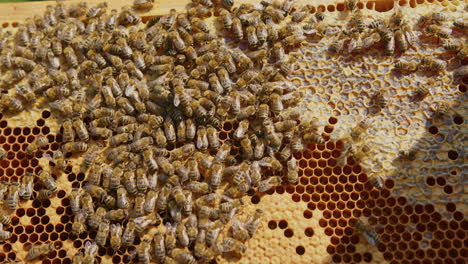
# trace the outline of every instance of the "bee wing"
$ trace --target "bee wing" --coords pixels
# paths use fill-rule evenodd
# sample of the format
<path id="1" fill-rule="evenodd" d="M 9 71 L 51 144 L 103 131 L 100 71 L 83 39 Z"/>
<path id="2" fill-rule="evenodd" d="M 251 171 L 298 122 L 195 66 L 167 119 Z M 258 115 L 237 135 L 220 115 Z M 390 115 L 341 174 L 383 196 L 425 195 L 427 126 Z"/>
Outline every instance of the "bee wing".
<path id="1" fill-rule="evenodd" d="M 52 162 L 55 162 L 55 160 L 50 154 L 46 153 L 44 153 L 43 156 L 44 157 L 48 160 Z"/>

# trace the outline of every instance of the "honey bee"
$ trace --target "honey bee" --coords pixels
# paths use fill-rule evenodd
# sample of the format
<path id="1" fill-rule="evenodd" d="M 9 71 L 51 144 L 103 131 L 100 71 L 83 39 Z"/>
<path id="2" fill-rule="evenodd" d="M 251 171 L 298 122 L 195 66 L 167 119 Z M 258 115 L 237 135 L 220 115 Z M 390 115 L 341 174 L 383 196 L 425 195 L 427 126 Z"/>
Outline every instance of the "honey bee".
<path id="1" fill-rule="evenodd" d="M 243 157 L 244 159 L 249 160 L 253 158 L 254 152 L 252 147 L 251 140 L 250 139 L 246 137 L 247 138 L 242 139 L 241 142 L 240 141 Z"/>
<path id="2" fill-rule="evenodd" d="M 249 238 L 250 240 L 250 236 L 247 230 L 242 222 L 236 218 L 234 218 L 230 221 L 232 221 L 232 234 L 233 238 L 242 242 L 246 242 Z"/>
<path id="3" fill-rule="evenodd" d="M 8 189 L 8 194 L 6 195 L 5 202 L 6 207 L 11 210 L 15 210 L 18 205 L 19 200 L 19 196 L 20 186 L 19 182 L 12 182 Z"/>
<path id="4" fill-rule="evenodd" d="M 27 102 L 29 103 L 33 103 L 36 101 L 36 97 L 32 89 L 26 84 L 22 84 L 24 85 L 17 85 L 15 88 L 16 94 L 18 95 Z"/>
<path id="5" fill-rule="evenodd" d="M 439 38 L 440 39 L 449 39 L 450 37 L 450 29 L 441 26 L 435 25 L 430 25 L 425 28 L 425 32 L 427 36 L 434 36 Z"/>
<path id="6" fill-rule="evenodd" d="M 246 35 L 249 46 L 250 49 L 254 49 L 258 47 L 259 41 L 256 32 L 256 28 L 253 26 L 248 26 L 246 29 Z"/>
<path id="7" fill-rule="evenodd" d="M 51 190 L 55 192 L 57 189 L 57 185 L 54 178 L 51 175 L 49 171 L 43 170 L 42 170 L 39 175 L 38 178 L 39 180 L 43 185 L 46 189 Z"/>
<path id="8" fill-rule="evenodd" d="M 135 198 L 134 206 L 133 211 L 133 216 L 135 217 L 139 217 L 144 215 L 144 209 L 145 199 L 144 195 L 140 193 Z"/>
<path id="9" fill-rule="evenodd" d="M 153 7 L 153 1 L 151 0 L 134 0 L 133 4 L 133 8 L 136 10 L 143 11 L 147 11 L 152 9 Z"/>
<path id="10" fill-rule="evenodd" d="M 62 147 L 62 151 L 65 153 L 84 152 L 88 149 L 88 144 L 84 142 L 67 142 L 69 143 L 65 143 Z"/>
<path id="11" fill-rule="evenodd" d="M 117 224 L 111 224 L 110 227 L 110 245 L 113 250 L 117 251 L 121 246 L 121 239 L 123 231 L 121 226 L 120 223 L 115 223 Z"/>
<path id="12" fill-rule="evenodd" d="M 282 183 L 282 181 L 280 177 L 276 176 L 273 176 L 259 182 L 258 186 L 258 190 L 259 192 L 263 192 L 267 191 L 273 187 Z"/>
<path id="13" fill-rule="evenodd" d="M 360 34 L 356 32 L 357 33 L 352 34 L 352 36 L 350 42 L 348 46 L 348 52 L 351 53 L 357 53 L 361 52 L 363 44 L 362 38 L 361 38 Z"/>
<path id="14" fill-rule="evenodd" d="M 166 251 L 165 246 L 164 237 L 162 232 L 156 232 L 154 238 L 153 237 L 154 249 L 154 253 L 156 257 L 156 259 L 161 261 L 165 259 L 166 255 Z"/>
<path id="15" fill-rule="evenodd" d="M 456 19 L 453 23 L 453 26 L 460 29 L 466 29 L 468 26 L 466 20 L 462 19 L 464 18 L 458 18 L 460 19 Z"/>
<path id="16" fill-rule="evenodd" d="M 448 116 L 451 111 L 451 109 L 450 105 L 446 102 L 442 102 L 438 103 L 436 108 L 435 111 L 435 115 L 439 117 L 443 117 Z"/>
<path id="17" fill-rule="evenodd" d="M 242 28 L 242 24 L 239 18 L 236 17 L 232 19 L 232 29 L 234 36 L 237 41 L 241 41 L 244 37 L 243 29 Z"/>
<path id="18" fill-rule="evenodd" d="M 440 24 L 446 21 L 447 21 L 448 18 L 441 12 L 436 12 L 432 13 L 431 17 L 432 21 L 438 24 Z"/>
<path id="19" fill-rule="evenodd" d="M 83 253 L 79 251 L 77 252 L 76 252 L 74 256 L 72 258 L 71 263 L 74 264 L 82 264 L 83 258 Z"/>
<path id="20" fill-rule="evenodd" d="M 445 62 L 441 61 L 443 60 L 436 59 L 429 57 L 423 57 L 420 62 L 418 66 L 419 67 L 424 70 L 426 70 L 436 72 L 444 71 L 446 66 Z"/>
<path id="21" fill-rule="evenodd" d="M 0 224 L 5 225 L 10 225 L 12 220 L 11 219 L 11 218 L 8 213 L 9 212 L 6 212 L 2 210 L 0 210 Z M 1 226 L 0 229 L 1 230 L 2 230 Z M 2 199 L 1 199 L 2 201 L 4 200 Z"/>
<path id="22" fill-rule="evenodd" d="M 381 39 L 380 35 L 377 33 L 375 32 L 371 34 L 363 39 L 362 44 L 362 49 L 368 49 L 372 47 L 380 41 Z"/>
<path id="23" fill-rule="evenodd" d="M 54 193 L 54 191 L 46 189 L 41 189 L 38 193 L 36 199 L 39 200 L 48 200 L 50 196 L 51 197 Z"/>
<path id="24" fill-rule="evenodd" d="M 222 0 L 221 2 L 224 7 L 228 10 L 229 10 L 233 7 L 234 3 L 234 1 L 232 0 Z"/>
<path id="25" fill-rule="evenodd" d="M 131 170 L 128 170 L 124 172 L 123 177 L 123 183 L 129 194 L 134 195 L 138 192 L 136 185 L 135 173 Z"/>
<path id="26" fill-rule="evenodd" d="M 410 72 L 408 73 L 414 72 L 418 70 L 418 63 L 413 61 L 409 61 L 399 60 L 394 65 L 394 69 L 397 70 L 405 72 Z"/>
<path id="27" fill-rule="evenodd" d="M 395 38 L 392 36 L 391 36 L 389 41 L 386 41 L 384 45 L 385 45 L 385 55 L 388 56 L 392 56 L 394 54 L 395 42 Z"/>
<path id="28" fill-rule="evenodd" d="M 374 94 L 373 99 L 374 104 L 381 109 L 385 108 L 387 104 L 387 101 L 384 96 L 382 92 L 380 91 L 379 91 Z"/>
<path id="29" fill-rule="evenodd" d="M 292 183 L 296 183 L 298 179 L 297 165 L 297 161 L 294 156 L 288 161 L 287 162 L 287 170 L 288 168 L 287 177 L 289 182 Z"/>
<path id="30" fill-rule="evenodd" d="M 105 246 L 107 239 L 109 234 L 110 226 L 109 222 L 104 220 L 100 222 L 96 236 L 95 240 L 97 245 L 101 246 Z"/>
<path id="31" fill-rule="evenodd" d="M 400 50 L 400 51 L 404 52 L 408 49 L 408 45 L 406 41 L 405 37 L 402 31 L 402 30 L 399 29 L 394 32 L 395 41 L 397 45 Z"/>
<path id="32" fill-rule="evenodd" d="M 0 242 L 4 242 L 12 237 L 12 233 L 8 231 L 3 230 L 3 225 L 4 224 L 0 223 Z"/>
<path id="33" fill-rule="evenodd" d="M 380 239 L 378 235 L 372 228 L 370 225 L 365 223 L 361 220 L 360 219 L 356 225 L 356 229 L 361 232 L 368 242 L 370 244 L 373 246 L 375 246 L 379 244 L 380 243 Z"/>
<path id="34" fill-rule="evenodd" d="M 94 242 L 87 241 L 85 244 L 84 255 L 83 259 L 83 263 L 89 263 L 94 264 L 95 260 L 96 255 L 97 257 L 98 251 L 98 245 Z"/>
<path id="35" fill-rule="evenodd" d="M 251 163 L 248 161 L 246 161 L 242 163 L 239 168 L 234 174 L 232 182 L 234 186 L 238 186 L 242 184 L 246 178 L 247 175 L 249 175 L 250 167 Z"/>
<path id="36" fill-rule="evenodd" d="M 186 189 L 189 190 L 194 193 L 205 194 L 209 193 L 210 189 L 210 187 L 208 183 L 202 182 L 192 181 L 186 185 Z"/>
<path id="37" fill-rule="evenodd" d="M 25 258 L 26 261 L 31 261 L 49 253 L 50 252 L 59 248 L 59 246 L 52 243 L 50 244 L 44 244 L 34 245 L 30 247 L 27 254 Z"/>
<path id="38" fill-rule="evenodd" d="M 257 208 L 253 215 L 249 218 L 245 225 L 250 237 L 252 237 L 258 228 L 259 222 L 260 224 L 262 213 L 263 215 L 263 210 Z"/>
<path id="39" fill-rule="evenodd" d="M 458 52 L 464 48 L 465 48 L 465 45 L 461 42 L 451 41 L 447 41 L 446 43 L 445 41 L 444 47 L 446 50 Z"/>
<path id="40" fill-rule="evenodd" d="M 347 9 L 350 11 L 354 11 L 357 6 L 357 2 L 358 4 L 359 0 L 347 0 L 345 4 L 346 4 Z"/>
<path id="41" fill-rule="evenodd" d="M 249 121 L 245 120 L 241 120 L 243 121 L 239 122 L 238 128 L 234 131 L 233 136 L 234 139 L 240 139 L 244 137 L 249 128 Z"/>
<path id="42" fill-rule="evenodd" d="M 218 161 L 215 161 L 211 167 L 210 172 L 210 177 L 211 177 L 210 181 L 210 185 L 213 189 L 217 189 L 218 187 L 221 183 L 224 167 L 222 163 Z"/>
<path id="43" fill-rule="evenodd" d="M 205 238 L 207 246 L 209 247 L 213 246 L 218 237 L 222 227 L 222 223 L 218 221 L 217 221 L 208 229 L 207 229 Z"/>
<path id="44" fill-rule="evenodd" d="M 193 181 L 197 181 L 200 177 L 200 173 L 197 160 L 193 157 L 191 157 L 187 162 L 187 166 L 189 171 L 188 174 L 189 179 Z"/>
<path id="45" fill-rule="evenodd" d="M 88 225 L 92 228 L 94 229 L 98 229 L 100 224 L 104 218 L 107 211 L 106 209 L 102 207 L 98 207 L 93 215 L 89 217 L 88 221 Z"/>
<path id="46" fill-rule="evenodd" d="M 46 137 L 41 135 L 42 136 L 38 136 L 33 142 L 29 144 L 25 151 L 27 154 L 31 155 L 38 151 L 39 150 L 44 147 L 49 143 L 47 138 Z"/>
<path id="47" fill-rule="evenodd" d="M 223 252 L 236 252 L 242 254 L 247 250 L 247 247 L 241 242 L 233 238 L 229 237 L 225 237 L 224 239 L 223 237 L 223 241 L 220 246 L 220 247 Z"/>
<path id="48" fill-rule="evenodd" d="M 166 228 L 164 241 L 165 243 L 165 247 L 167 252 L 171 252 L 175 247 L 176 246 L 176 242 L 175 231 L 176 231 L 175 226 L 168 222 L 165 226 Z"/>
<path id="49" fill-rule="evenodd" d="M 89 130 L 89 135 L 96 137 L 103 138 L 105 139 L 111 137 L 112 135 L 112 130 L 108 129 L 109 128 L 99 127 L 90 127 Z"/>
<path id="50" fill-rule="evenodd" d="M 110 221 L 120 221 L 127 218 L 128 216 L 128 210 L 126 209 L 114 209 L 116 210 L 111 210 L 106 213 L 105 218 L 106 219 Z"/>

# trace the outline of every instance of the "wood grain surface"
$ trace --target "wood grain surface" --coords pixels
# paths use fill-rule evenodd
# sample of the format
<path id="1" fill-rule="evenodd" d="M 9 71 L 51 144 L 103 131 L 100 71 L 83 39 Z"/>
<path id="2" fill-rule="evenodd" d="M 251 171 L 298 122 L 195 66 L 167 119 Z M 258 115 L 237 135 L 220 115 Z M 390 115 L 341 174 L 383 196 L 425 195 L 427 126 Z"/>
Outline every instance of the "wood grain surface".
<path id="1" fill-rule="evenodd" d="M 56 1 L 43 1 L 39 2 L 4 3 L 0 3 L 0 23 L 6 23 L 10 24 L 14 22 L 19 22 L 36 14 L 42 14 L 44 11 L 47 5 L 55 5 Z M 155 0 L 153 9 L 147 12 L 140 12 L 140 15 L 145 16 L 155 16 L 167 14 L 169 10 L 173 8 L 179 11 L 184 10 L 186 6 L 190 4 L 191 0 L 179 0 L 175 1 L 163 0 Z M 335 6 L 344 2 L 343 0 L 298 0 L 294 2 L 298 5 L 302 5 L 323 6 L 334 11 L 337 10 Z M 393 0 L 373 0 L 371 1 L 361 1 L 368 8 L 373 10 L 374 6 L 377 10 L 386 10 L 393 5 Z M 119 10 L 121 7 L 132 4 L 134 0 L 114 0 L 110 1 L 107 1 L 110 9 L 115 9 Z M 237 0 L 235 4 L 248 3 L 257 3 L 261 0 Z M 73 0 L 69 1 L 63 1 L 68 5 L 75 3 L 81 2 L 84 0 Z M 95 3 L 104 2 L 101 0 L 88 0 L 87 2 L 91 4 Z"/>

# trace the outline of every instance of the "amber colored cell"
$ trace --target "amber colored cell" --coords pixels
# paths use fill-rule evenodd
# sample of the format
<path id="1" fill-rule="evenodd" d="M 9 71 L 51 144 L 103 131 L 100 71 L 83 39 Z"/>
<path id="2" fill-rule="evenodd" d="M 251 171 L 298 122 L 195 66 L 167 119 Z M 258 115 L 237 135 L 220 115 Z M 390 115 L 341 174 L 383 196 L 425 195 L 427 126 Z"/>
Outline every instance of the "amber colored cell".
<path id="1" fill-rule="evenodd" d="M 336 158 L 340 157 L 341 154 L 340 151 L 335 149 L 335 150 L 332 151 L 331 156 L 336 159 Z"/>
<path id="2" fill-rule="evenodd" d="M 301 199 L 300 195 L 299 195 L 296 193 L 294 193 L 291 198 L 293 198 L 291 199 L 295 202 L 299 202 Z"/>
<path id="3" fill-rule="evenodd" d="M 62 241 L 64 241 L 68 239 L 68 233 L 66 232 L 61 232 L 59 236 L 59 239 Z"/>
<path id="4" fill-rule="evenodd" d="M 303 213 L 304 218 L 308 219 L 312 218 L 312 212 L 308 210 L 305 210 Z"/>
<path id="5" fill-rule="evenodd" d="M 44 226 L 39 224 L 40 225 L 36 225 L 34 229 L 35 231 L 35 233 L 42 233 L 44 230 L 45 229 Z"/>
<path id="6" fill-rule="evenodd" d="M 325 168 L 327 165 L 327 161 L 323 159 L 320 159 L 317 164 L 319 164 L 317 165 L 321 168 Z"/>
<path id="7" fill-rule="evenodd" d="M 12 131 L 12 129 L 8 127 L 9 128 L 5 128 L 3 131 L 3 135 L 7 136 L 11 135 Z"/>
<path id="8" fill-rule="evenodd" d="M 258 204 L 260 201 L 260 197 L 256 195 L 254 195 L 253 197 L 252 195 L 251 202 L 254 204 Z"/>
<path id="9" fill-rule="evenodd" d="M 315 186 L 315 189 L 317 193 L 323 193 L 324 191 L 324 186 L 320 185 L 316 185 L 318 186 Z"/>
<path id="10" fill-rule="evenodd" d="M 451 150 L 449 151 L 448 152 L 448 158 L 452 160 L 456 160 L 457 159 L 459 155 L 457 151 Z"/>
<path id="11" fill-rule="evenodd" d="M 4 168 L 8 168 L 10 163 L 8 160 L 0 160 L 0 166 Z"/>
<path id="12" fill-rule="evenodd" d="M 268 222 L 268 227 L 273 230 L 274 229 L 278 228 L 277 227 L 277 225 L 276 221 L 272 220 Z"/>
<path id="13" fill-rule="evenodd" d="M 39 236 L 39 240 L 43 242 L 45 242 L 49 239 L 49 235 L 47 233 L 43 233 Z"/>
<path id="14" fill-rule="evenodd" d="M 16 141 L 16 136 L 10 135 L 12 136 L 8 136 L 7 141 L 7 143 L 12 144 Z"/>
<path id="15" fill-rule="evenodd" d="M 34 233 L 29 236 L 29 241 L 33 243 L 37 241 L 38 241 L 39 237 L 39 235 Z"/>
<path id="16" fill-rule="evenodd" d="M 285 220 L 280 220 L 278 224 L 278 225 L 280 229 L 284 229 L 288 227 L 288 222 Z"/>
<path id="17" fill-rule="evenodd" d="M 288 230 L 287 228 L 284 232 L 284 236 L 288 238 L 291 238 L 294 234 L 293 230 L 288 228 Z"/>
<path id="18" fill-rule="evenodd" d="M 39 135 L 41 131 L 40 128 L 36 127 L 35 126 L 32 130 L 32 134 L 35 135 Z"/>
<path id="19" fill-rule="evenodd" d="M 312 153 L 312 157 L 317 160 L 321 158 L 321 152 L 317 151 L 315 151 Z"/>
<path id="20" fill-rule="evenodd" d="M 20 166 L 20 162 L 19 161 L 15 159 L 16 160 L 12 160 L 10 165 L 11 165 L 12 168 L 16 168 Z"/>

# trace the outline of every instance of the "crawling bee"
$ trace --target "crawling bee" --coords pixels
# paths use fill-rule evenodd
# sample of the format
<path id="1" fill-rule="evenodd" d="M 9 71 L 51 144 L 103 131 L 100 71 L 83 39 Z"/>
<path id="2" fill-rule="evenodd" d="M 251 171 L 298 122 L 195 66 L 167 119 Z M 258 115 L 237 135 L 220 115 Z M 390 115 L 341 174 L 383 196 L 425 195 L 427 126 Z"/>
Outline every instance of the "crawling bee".
<path id="1" fill-rule="evenodd" d="M 187 250 L 178 248 L 174 248 L 171 253 L 171 257 L 174 259 L 175 263 L 196 263 L 196 260 L 192 254 Z M 227 2 L 230 0 L 225 0 L 222 2 Z"/>
<path id="2" fill-rule="evenodd" d="M 418 85 L 415 89 L 414 93 L 414 97 L 420 100 L 424 99 L 426 97 L 430 94 L 429 88 L 425 85 Z"/>
<path id="3" fill-rule="evenodd" d="M 51 190 L 54 192 L 57 190 L 57 185 L 54 178 L 52 176 L 49 171 L 45 170 L 42 170 L 39 175 L 38 178 L 39 180 L 43 185 L 46 189 Z"/>
<path id="4" fill-rule="evenodd" d="M 450 29 L 442 26 L 434 25 L 428 25 L 424 30 L 426 34 L 426 35 L 431 37 L 434 36 L 440 39 L 449 39 L 450 37 L 451 32 Z"/>
<path id="5" fill-rule="evenodd" d="M 49 143 L 48 139 L 44 136 L 40 135 L 31 143 L 28 146 L 25 151 L 27 154 L 31 155 L 38 151 L 39 150 L 44 147 Z"/>
<path id="6" fill-rule="evenodd" d="M 446 67 L 446 63 L 444 61 L 430 57 L 423 57 L 420 62 L 418 67 L 422 69 L 423 70 L 429 71 L 436 72 L 444 71 Z"/>
<path id="7" fill-rule="evenodd" d="M 273 176 L 259 182 L 258 187 L 258 191 L 261 192 L 265 192 L 277 185 L 281 184 L 282 181 L 280 177 L 276 176 Z"/>
<path id="8" fill-rule="evenodd" d="M 387 104 L 387 101 L 384 96 L 382 92 L 380 91 L 379 91 L 375 93 L 373 97 L 373 101 L 374 105 L 375 105 L 381 109 L 385 108 Z"/>
<path id="9" fill-rule="evenodd" d="M 242 254 L 243 253 L 247 250 L 246 246 L 241 242 L 233 238 L 229 237 L 225 237 L 223 240 L 222 244 L 220 246 L 223 252 L 234 252 Z"/>
<path id="10" fill-rule="evenodd" d="M 468 26 L 468 22 L 466 22 L 466 20 L 462 18 L 460 18 L 458 19 L 453 22 L 453 26 L 459 29 L 466 29 Z"/>
<path id="11" fill-rule="evenodd" d="M 452 110 L 451 106 L 446 102 L 440 102 L 435 109 L 434 112 L 437 117 L 444 117 L 449 115 Z"/>
<path id="12" fill-rule="evenodd" d="M 416 72 L 418 69 L 418 63 L 413 61 L 408 61 L 400 60 L 394 63 L 394 69 L 400 71 L 409 73 Z"/>
<path id="13" fill-rule="evenodd" d="M 8 213 L 9 212 L 6 212 L 2 210 L 0 210 L 0 224 L 6 225 L 10 225 L 12 220 Z M 2 229 L 1 227 L 0 230 Z"/>
<path id="14" fill-rule="evenodd" d="M 89 263 L 94 264 L 95 262 L 95 258 L 98 253 L 98 245 L 94 242 L 87 241 L 85 244 L 85 247 L 83 259 L 83 263 Z"/>
<path id="15" fill-rule="evenodd" d="M 109 232 L 110 228 L 110 225 L 108 221 L 101 221 L 101 223 L 99 225 L 95 240 L 97 245 L 104 246 L 105 246 Z"/>
<path id="16" fill-rule="evenodd" d="M 45 255 L 54 250 L 58 249 L 60 247 L 59 246 L 52 243 L 50 244 L 45 244 L 35 245 L 31 246 L 25 258 L 26 261 L 31 261 L 43 255 Z"/>
<path id="17" fill-rule="evenodd" d="M 2 160 L 6 158 L 8 154 L 8 152 L 2 147 L 0 147 L 0 159 Z"/>
<path id="18" fill-rule="evenodd" d="M 380 239 L 378 235 L 372 228 L 370 225 L 365 223 L 361 220 L 359 220 L 356 226 L 356 229 L 361 232 L 368 242 L 370 244 L 373 246 L 375 246 L 379 244 L 380 243 Z"/>
<path id="19" fill-rule="evenodd" d="M 112 249 L 117 250 L 121 247 L 121 243 L 122 231 L 123 233 L 120 223 L 115 223 L 117 224 L 111 224 L 110 227 L 110 244 Z"/>
<path id="20" fill-rule="evenodd" d="M 88 149 L 88 144 L 84 142 L 68 142 L 70 143 L 65 143 L 62 147 L 62 151 L 65 153 L 84 152 Z"/>
<path id="21" fill-rule="evenodd" d="M 136 10 L 143 11 L 147 11 L 152 9 L 153 7 L 153 0 L 134 0 L 133 4 L 133 8 Z"/>
<path id="22" fill-rule="evenodd" d="M 297 164 L 297 162 L 294 156 L 288 161 L 287 162 L 287 170 L 288 168 L 287 177 L 289 182 L 292 183 L 296 183 L 298 179 Z"/>
<path id="23" fill-rule="evenodd" d="M 328 48 L 328 51 L 332 53 L 339 53 L 343 50 L 345 39 L 338 39 L 332 43 Z"/>
<path id="24" fill-rule="evenodd" d="M 4 224 L 0 223 L 0 242 L 4 242 L 9 239 L 11 238 L 12 234 L 11 232 L 3 230 L 3 225 Z"/>

